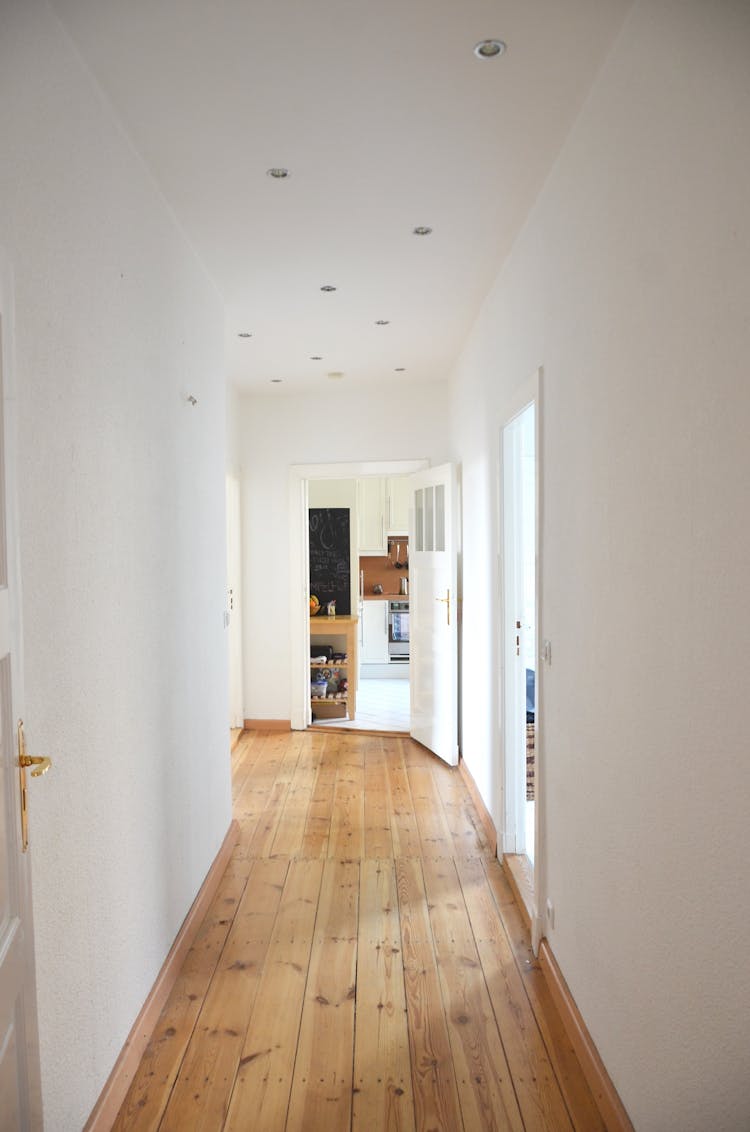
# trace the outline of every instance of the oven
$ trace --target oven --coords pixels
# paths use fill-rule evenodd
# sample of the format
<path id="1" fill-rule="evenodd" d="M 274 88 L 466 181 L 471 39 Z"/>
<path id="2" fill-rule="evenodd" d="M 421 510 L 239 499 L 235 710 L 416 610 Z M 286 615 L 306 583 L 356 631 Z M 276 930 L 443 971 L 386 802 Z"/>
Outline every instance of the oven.
<path id="1" fill-rule="evenodd" d="M 409 600 L 390 600 L 388 604 L 388 656 L 390 664 L 409 664 Z"/>

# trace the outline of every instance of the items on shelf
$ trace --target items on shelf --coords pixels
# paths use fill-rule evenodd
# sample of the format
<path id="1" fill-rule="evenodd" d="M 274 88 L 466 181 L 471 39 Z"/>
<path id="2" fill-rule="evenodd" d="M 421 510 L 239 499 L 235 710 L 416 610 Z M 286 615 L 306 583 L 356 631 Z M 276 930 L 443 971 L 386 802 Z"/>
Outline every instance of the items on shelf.
<path id="1" fill-rule="evenodd" d="M 311 658 L 311 700 L 316 701 L 327 700 L 342 701 L 347 700 L 348 686 L 348 678 L 346 674 L 348 667 L 348 656 L 344 653 L 335 653 L 327 646 L 316 646 L 317 655 Z"/>

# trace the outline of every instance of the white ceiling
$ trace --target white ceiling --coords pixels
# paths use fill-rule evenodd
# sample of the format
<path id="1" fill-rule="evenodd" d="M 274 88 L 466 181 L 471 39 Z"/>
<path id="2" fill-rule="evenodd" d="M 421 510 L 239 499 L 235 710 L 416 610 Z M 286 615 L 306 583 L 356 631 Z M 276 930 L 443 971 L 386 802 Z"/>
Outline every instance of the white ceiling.
<path id="1" fill-rule="evenodd" d="M 53 6 L 103 89 L 225 300 L 228 377 L 241 388 L 271 394 L 330 387 L 328 372 L 344 372 L 347 388 L 447 378 L 486 294 L 556 157 L 629 7 L 630 0 L 238 0 L 52 0 Z M 495 60 L 478 60 L 471 49 L 490 36 L 507 42 L 507 52 Z M 286 166 L 292 175 L 282 182 L 265 175 L 270 166 Z M 430 237 L 411 234 L 416 224 L 434 228 Z M 337 286 L 335 293 L 320 292 L 325 283 Z"/>

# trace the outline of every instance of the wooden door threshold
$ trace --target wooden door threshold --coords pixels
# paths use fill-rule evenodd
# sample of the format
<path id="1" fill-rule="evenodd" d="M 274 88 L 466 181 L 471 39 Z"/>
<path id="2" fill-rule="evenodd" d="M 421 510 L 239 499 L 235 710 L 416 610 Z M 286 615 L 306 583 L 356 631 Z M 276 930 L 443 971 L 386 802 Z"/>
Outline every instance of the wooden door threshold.
<path id="1" fill-rule="evenodd" d="M 367 729 L 355 727 L 348 727 L 344 725 L 333 726 L 329 725 L 321 725 L 314 723 L 308 726 L 307 730 L 319 733 L 327 733 L 361 735 L 390 737 L 399 738 L 410 738 L 409 731 L 382 730 L 380 729 Z"/>

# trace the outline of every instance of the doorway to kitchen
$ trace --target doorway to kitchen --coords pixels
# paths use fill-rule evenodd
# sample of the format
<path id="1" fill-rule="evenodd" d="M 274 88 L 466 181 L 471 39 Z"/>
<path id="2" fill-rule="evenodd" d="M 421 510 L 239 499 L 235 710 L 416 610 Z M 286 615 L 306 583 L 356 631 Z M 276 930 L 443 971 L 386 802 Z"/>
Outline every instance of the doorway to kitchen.
<path id="1" fill-rule="evenodd" d="M 408 507 L 395 508 L 397 477 L 378 477 L 337 480 L 312 478 L 308 484 L 310 599 L 315 631 L 311 646 L 311 724 L 312 728 L 408 734 L 410 721 L 409 670 Z M 343 657 L 336 650 L 336 629 L 342 613 L 356 618 L 356 657 Z M 338 593 L 336 621 L 327 619 L 327 600 Z M 321 623 L 330 629 L 330 641 L 320 635 Z"/>
<path id="2" fill-rule="evenodd" d="M 299 730 L 309 726 L 387 732 L 410 733 L 409 660 L 403 660 L 408 643 L 408 517 L 395 517 L 395 483 L 428 465 L 424 460 L 393 461 L 294 466 L 290 474 L 291 514 L 290 544 L 292 568 L 291 609 L 300 609 L 301 616 L 293 618 L 292 727 Z M 308 622 L 315 627 L 316 668 L 311 668 L 311 642 L 303 621 L 299 598 L 303 589 L 305 610 L 314 592 L 310 587 L 309 509 L 346 509 L 350 533 L 348 567 L 337 561 L 337 571 L 349 571 L 352 625 L 348 629 L 356 633 L 354 665 L 341 659 L 346 644 L 334 628 L 344 630 L 344 619 L 338 616 L 329 622 L 324 606 Z M 356 707 L 351 713 L 336 706 L 337 691 Z M 331 642 L 321 640 L 320 621 L 331 628 Z M 318 642 L 331 645 L 331 664 L 318 649 Z M 385 579 L 375 579 L 376 570 L 385 571 Z M 316 691 L 313 695 L 311 677 L 315 678 Z"/>

